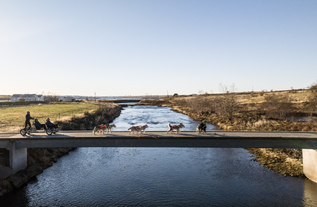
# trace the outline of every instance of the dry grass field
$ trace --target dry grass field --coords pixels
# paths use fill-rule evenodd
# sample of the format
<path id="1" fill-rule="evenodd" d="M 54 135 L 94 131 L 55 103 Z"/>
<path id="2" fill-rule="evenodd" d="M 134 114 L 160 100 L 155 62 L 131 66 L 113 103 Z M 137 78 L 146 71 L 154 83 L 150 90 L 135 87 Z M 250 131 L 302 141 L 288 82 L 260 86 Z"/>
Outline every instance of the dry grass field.
<path id="1" fill-rule="evenodd" d="M 0 95 L 0 101 L 3 100 L 10 100 L 11 96 L 7 95 Z"/>
<path id="2" fill-rule="evenodd" d="M 236 93 L 214 94 L 209 94 L 190 96 L 178 96 L 162 100 L 154 101 L 161 105 L 171 106 L 173 109 L 189 115 L 194 119 L 215 124 L 220 128 L 226 130 L 241 130 L 274 131 L 317 131 L 317 122 L 309 122 L 306 120 L 315 120 L 317 113 L 317 94 L 309 90 L 291 90 L 289 91 Z M 151 104 L 151 101 L 143 101 L 140 103 Z"/>
<path id="3" fill-rule="evenodd" d="M 158 105 L 172 107 L 173 110 L 186 114 L 196 120 L 216 125 L 220 129 L 232 131 L 309 131 L 317 132 L 317 90 L 290 90 L 288 91 L 235 93 L 231 92 L 220 94 L 208 94 L 188 96 L 175 96 L 158 100 L 143 100 L 138 104 L 151 105 Z M 302 165 L 302 151 L 297 149 L 247 149 L 255 155 L 257 161 L 267 168 L 285 175 L 304 177 Z"/>

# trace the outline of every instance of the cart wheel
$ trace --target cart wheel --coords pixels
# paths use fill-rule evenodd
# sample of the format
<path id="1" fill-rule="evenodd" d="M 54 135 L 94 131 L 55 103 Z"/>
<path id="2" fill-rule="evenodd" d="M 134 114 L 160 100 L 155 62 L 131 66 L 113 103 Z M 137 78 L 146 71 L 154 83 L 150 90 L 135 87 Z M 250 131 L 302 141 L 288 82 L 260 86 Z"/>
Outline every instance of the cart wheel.
<path id="1" fill-rule="evenodd" d="M 46 131 L 47 135 L 52 135 L 52 130 L 51 129 L 47 129 Z"/>
<path id="2" fill-rule="evenodd" d="M 21 129 L 20 132 L 21 135 L 24 136 L 26 135 L 27 131 L 25 129 Z"/>

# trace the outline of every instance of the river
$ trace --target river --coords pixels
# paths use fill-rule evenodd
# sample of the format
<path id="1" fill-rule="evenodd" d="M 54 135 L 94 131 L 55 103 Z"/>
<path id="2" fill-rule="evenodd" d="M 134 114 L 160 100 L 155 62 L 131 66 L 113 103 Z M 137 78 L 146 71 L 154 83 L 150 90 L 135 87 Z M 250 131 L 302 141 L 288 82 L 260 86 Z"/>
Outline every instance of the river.
<path id="1" fill-rule="evenodd" d="M 252 161 L 253 155 L 244 149 L 216 148 L 79 148 L 63 157 L 56 163 L 23 187 L 0 198 L 0 206 L 317 206 L 317 184 L 305 179 L 281 175 L 264 168 L 256 162 Z M 167 131 L 167 122 L 175 124 L 181 122 L 186 126 L 185 130 L 194 130 L 198 123 L 187 116 L 173 111 L 168 107 L 145 106 L 128 106 L 114 122 L 117 126 L 116 130 L 125 130 L 133 124 L 149 124 L 148 130 L 160 130 Z M 206 130 L 212 130 L 214 126 L 208 125 Z"/>

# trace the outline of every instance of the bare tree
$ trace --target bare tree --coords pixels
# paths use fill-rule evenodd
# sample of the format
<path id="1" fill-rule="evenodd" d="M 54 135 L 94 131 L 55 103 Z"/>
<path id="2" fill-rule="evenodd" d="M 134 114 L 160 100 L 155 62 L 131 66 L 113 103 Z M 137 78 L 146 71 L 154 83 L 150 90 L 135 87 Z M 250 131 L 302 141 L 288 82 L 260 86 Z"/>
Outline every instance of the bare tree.
<path id="1" fill-rule="evenodd" d="M 231 121 L 233 120 L 234 113 L 236 113 L 238 109 L 239 104 L 237 101 L 235 93 L 236 89 L 235 85 L 233 84 L 229 87 L 225 85 L 220 84 L 220 90 L 224 93 L 226 93 L 222 96 L 216 97 L 214 100 L 214 105 L 215 113 L 220 116 Z"/>
<path id="2" fill-rule="evenodd" d="M 49 102 L 58 102 L 59 101 L 59 97 L 55 94 L 48 92 L 47 95 L 44 95 L 44 101 Z"/>
<path id="3" fill-rule="evenodd" d="M 313 113 L 317 111 L 317 95 L 313 95 L 309 96 L 309 100 L 308 98 L 309 103 L 308 107 L 310 115 L 310 120 L 312 120 Z"/>
<path id="4" fill-rule="evenodd" d="M 196 96 L 187 101 L 188 106 L 190 107 L 192 111 L 200 115 L 204 115 L 209 114 L 214 112 L 214 107 L 213 100 L 207 98 L 202 96 Z"/>
<path id="5" fill-rule="evenodd" d="M 317 83 L 313 83 L 310 87 L 309 90 L 310 88 L 311 92 L 316 93 L 317 91 Z"/>
<path id="6" fill-rule="evenodd" d="M 25 101 L 25 95 L 23 94 L 19 97 L 19 101 Z"/>

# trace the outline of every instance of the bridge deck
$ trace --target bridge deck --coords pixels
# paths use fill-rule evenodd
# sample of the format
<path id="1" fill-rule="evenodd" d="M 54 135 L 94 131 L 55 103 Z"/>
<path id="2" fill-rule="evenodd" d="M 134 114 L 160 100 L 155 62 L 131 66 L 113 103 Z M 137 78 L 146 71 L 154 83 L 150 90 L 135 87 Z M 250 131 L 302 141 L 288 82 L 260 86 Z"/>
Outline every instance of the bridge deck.
<path id="1" fill-rule="evenodd" d="M 146 131 L 145 134 L 140 135 L 134 134 L 129 135 L 129 132 L 125 131 L 113 131 L 112 134 L 98 134 L 94 135 L 89 131 L 62 131 L 55 135 L 49 136 L 44 133 L 34 133 L 30 136 L 24 137 L 17 133 L 0 133 L 0 148 L 8 148 L 10 142 L 14 141 L 16 148 L 31 148 L 54 147 L 197 147 L 242 148 L 292 148 L 313 149 L 317 149 L 317 132 L 261 132 L 245 131 L 241 132 L 229 131 L 209 131 L 205 134 L 198 134 L 194 131 L 182 131 L 178 134 L 174 133 L 168 134 L 162 131 Z"/>

